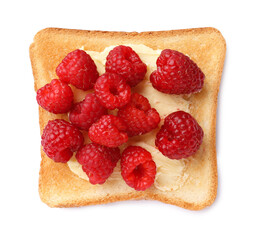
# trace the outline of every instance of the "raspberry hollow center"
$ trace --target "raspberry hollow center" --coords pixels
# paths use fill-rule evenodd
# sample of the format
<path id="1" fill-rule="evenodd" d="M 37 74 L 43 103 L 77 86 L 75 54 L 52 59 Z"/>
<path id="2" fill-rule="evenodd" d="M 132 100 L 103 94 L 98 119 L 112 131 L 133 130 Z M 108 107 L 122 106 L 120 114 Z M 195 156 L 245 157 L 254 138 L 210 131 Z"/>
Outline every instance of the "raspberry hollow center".
<path id="1" fill-rule="evenodd" d="M 118 90 L 115 86 L 111 86 L 110 89 L 109 89 L 111 94 L 115 96 L 118 96 L 119 95 L 119 91 Z"/>
<path id="2" fill-rule="evenodd" d="M 136 178 L 136 179 L 140 179 L 144 174 L 145 170 L 142 164 L 141 164 L 137 166 L 136 166 L 134 170 L 133 169 L 133 173 Z"/>

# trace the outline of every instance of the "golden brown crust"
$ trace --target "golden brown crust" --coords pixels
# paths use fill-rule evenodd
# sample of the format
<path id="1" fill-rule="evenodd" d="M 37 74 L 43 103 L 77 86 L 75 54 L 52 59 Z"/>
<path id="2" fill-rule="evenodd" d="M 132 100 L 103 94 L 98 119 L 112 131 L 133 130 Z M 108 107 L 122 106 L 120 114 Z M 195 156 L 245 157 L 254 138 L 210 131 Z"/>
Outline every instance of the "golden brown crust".
<path id="1" fill-rule="evenodd" d="M 138 192 L 130 188 L 124 183 L 122 183 L 114 189 L 111 183 L 106 183 L 102 186 L 94 186 L 79 178 L 70 171 L 66 164 L 55 163 L 47 157 L 43 151 L 41 151 L 42 158 L 39 182 L 39 191 L 42 201 L 52 207 L 71 207 L 95 204 L 99 204 L 132 199 L 152 199 L 182 207 L 187 209 L 198 210 L 210 205 L 215 199 L 217 191 L 217 171 L 216 148 L 216 122 L 217 100 L 221 76 L 225 59 L 226 43 L 220 32 L 214 28 L 203 28 L 139 33 L 135 32 L 115 32 L 78 30 L 51 28 L 47 28 L 42 30 L 35 35 L 34 40 L 30 47 L 30 55 L 35 83 L 35 91 L 47 83 L 52 79 L 57 77 L 55 73 L 55 69 L 59 62 L 65 57 L 68 52 L 83 46 L 88 50 L 101 51 L 106 47 L 111 45 L 126 44 L 144 44 L 154 49 L 160 49 L 171 48 L 182 52 L 189 55 L 201 68 L 204 72 L 206 76 L 204 88 L 201 92 L 190 97 L 192 107 L 191 112 L 205 130 L 205 139 L 201 149 L 197 155 L 199 159 L 199 164 L 195 163 L 191 164 L 190 173 L 201 175 L 206 180 L 194 178 L 178 191 L 174 192 L 163 192 L 153 187 L 144 192 Z M 39 107 L 40 125 L 41 134 L 48 120 L 56 118 L 67 118 L 66 115 L 54 115 L 47 112 Z M 203 189 L 201 194 L 199 188 Z"/>

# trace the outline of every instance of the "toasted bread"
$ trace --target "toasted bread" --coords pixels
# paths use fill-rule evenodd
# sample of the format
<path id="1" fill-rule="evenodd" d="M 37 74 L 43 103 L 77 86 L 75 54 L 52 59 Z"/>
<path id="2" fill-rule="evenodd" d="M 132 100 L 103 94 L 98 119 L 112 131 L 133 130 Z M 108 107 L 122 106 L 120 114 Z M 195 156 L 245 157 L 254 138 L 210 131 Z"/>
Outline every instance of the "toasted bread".
<path id="1" fill-rule="evenodd" d="M 206 75 L 204 86 L 201 92 L 186 97 L 190 105 L 190 112 L 202 127 L 205 133 L 203 143 L 197 154 L 189 159 L 185 182 L 178 190 L 164 191 L 153 186 L 145 191 L 136 191 L 125 184 L 122 180 L 114 182 L 108 181 L 102 185 L 92 185 L 72 172 L 67 164 L 57 163 L 47 157 L 41 148 L 41 164 L 39 182 L 39 191 L 42 201 L 51 207 L 74 207 L 95 204 L 100 204 L 133 199 L 151 199 L 179 206 L 187 209 L 198 210 L 210 205 L 214 202 L 217 191 L 216 131 L 216 121 L 217 99 L 226 50 L 226 43 L 220 32 L 213 28 L 203 28 L 180 30 L 149 32 L 115 32 L 93 31 L 47 28 L 37 33 L 30 47 L 30 55 L 35 83 L 35 91 L 57 77 L 55 71 L 56 67 L 68 53 L 83 46 L 85 50 L 101 52 L 107 47 L 122 44 L 143 44 L 155 50 L 170 48 L 184 53 L 193 59 Z M 61 118 L 67 119 L 67 114 L 52 114 L 39 107 L 39 118 L 41 134 L 49 119 Z M 73 88 L 75 96 L 80 91 Z"/>

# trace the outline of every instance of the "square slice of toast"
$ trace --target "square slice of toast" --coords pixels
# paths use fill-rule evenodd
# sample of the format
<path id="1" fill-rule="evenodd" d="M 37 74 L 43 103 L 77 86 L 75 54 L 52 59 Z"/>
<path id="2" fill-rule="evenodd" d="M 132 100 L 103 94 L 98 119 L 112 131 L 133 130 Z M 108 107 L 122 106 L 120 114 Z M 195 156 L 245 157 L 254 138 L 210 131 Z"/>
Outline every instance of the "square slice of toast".
<path id="1" fill-rule="evenodd" d="M 185 182 L 176 190 L 164 191 L 153 186 L 145 191 L 136 191 L 126 185 L 123 181 L 113 182 L 107 182 L 102 185 L 92 185 L 87 181 L 79 177 L 70 170 L 67 164 L 57 163 L 47 157 L 41 147 L 41 163 L 39 181 L 39 191 L 42 201 L 51 207 L 74 207 L 95 204 L 99 204 L 132 199 L 151 199 L 179 206 L 187 209 L 198 210 L 210 205 L 214 202 L 217 191 L 216 130 L 216 121 L 217 99 L 224 62 L 226 49 L 226 43 L 220 32 L 213 28 L 203 28 L 179 30 L 150 32 L 117 32 L 74 30 L 69 29 L 47 28 L 37 33 L 30 47 L 30 55 L 35 83 L 35 92 L 56 77 L 55 68 L 69 52 L 82 47 L 86 50 L 101 52 L 107 47 L 116 45 L 143 44 L 155 50 L 160 49 L 173 49 L 188 55 L 199 66 L 206 76 L 203 88 L 201 92 L 182 97 L 187 99 L 190 105 L 190 113 L 202 127 L 204 131 L 203 143 L 197 153 L 189 159 L 187 168 L 185 172 Z M 67 114 L 52 114 L 39 107 L 39 118 L 41 134 L 48 121 L 57 118 L 62 118 L 68 120 Z M 75 95 L 77 90 L 73 88 Z"/>

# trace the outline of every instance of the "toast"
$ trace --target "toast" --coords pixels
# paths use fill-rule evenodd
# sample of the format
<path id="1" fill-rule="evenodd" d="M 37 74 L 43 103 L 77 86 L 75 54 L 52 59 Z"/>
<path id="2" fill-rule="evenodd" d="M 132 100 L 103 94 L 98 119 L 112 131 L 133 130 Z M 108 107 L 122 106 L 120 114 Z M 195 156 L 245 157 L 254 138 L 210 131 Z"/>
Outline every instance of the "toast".
<path id="1" fill-rule="evenodd" d="M 150 32 L 116 32 L 73 30 L 69 29 L 47 28 L 37 33 L 30 47 L 30 55 L 34 79 L 35 92 L 53 79 L 57 78 L 55 70 L 58 65 L 67 54 L 75 49 L 82 48 L 87 51 L 101 52 L 107 47 L 123 44 L 144 45 L 154 50 L 170 48 L 184 53 L 197 63 L 206 76 L 202 91 L 196 94 L 179 96 L 183 100 L 188 102 L 189 111 L 202 127 L 204 131 L 204 137 L 202 145 L 195 155 L 187 159 L 187 167 L 184 171 L 184 181 L 174 190 L 166 190 L 153 186 L 144 191 L 136 191 L 125 184 L 122 179 L 115 181 L 108 181 L 102 185 L 92 185 L 87 181 L 71 171 L 68 164 L 56 163 L 47 157 L 41 147 L 41 163 L 39 177 L 39 193 L 42 201 L 51 207 L 75 207 L 93 204 L 101 204 L 124 200 L 141 199 L 151 199 L 174 205 L 191 210 L 199 210 L 214 203 L 217 191 L 217 170 L 216 147 L 216 123 L 217 99 L 224 62 L 226 49 L 226 43 L 220 32 L 213 28 L 203 28 L 179 30 Z M 66 114 L 52 114 L 39 107 L 39 120 L 41 133 L 49 120 L 57 118 L 68 119 Z M 76 97 L 81 95 L 83 91 L 72 88 L 75 95 L 75 101 L 79 101 Z"/>

